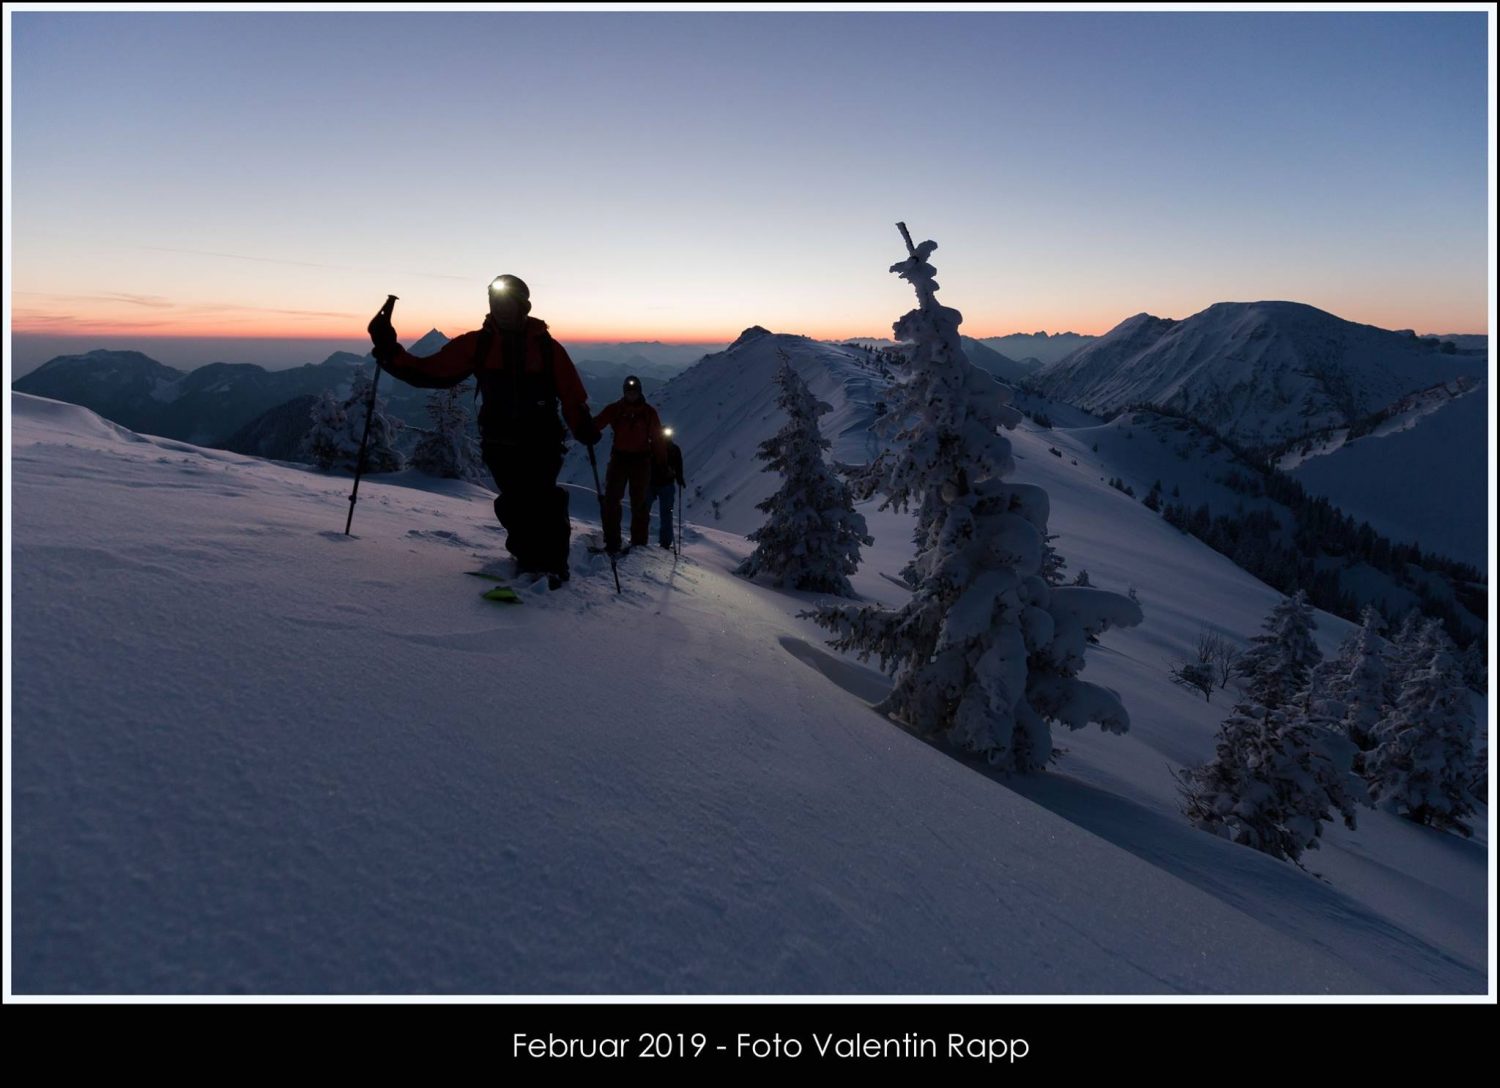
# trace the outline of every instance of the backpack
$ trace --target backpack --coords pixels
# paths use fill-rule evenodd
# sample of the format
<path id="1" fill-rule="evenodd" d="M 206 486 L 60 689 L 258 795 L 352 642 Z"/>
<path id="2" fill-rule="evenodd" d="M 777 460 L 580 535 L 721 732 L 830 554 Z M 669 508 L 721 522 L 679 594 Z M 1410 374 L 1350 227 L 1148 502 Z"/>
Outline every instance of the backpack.
<path id="1" fill-rule="evenodd" d="M 494 428 L 500 432 L 494 437 L 504 445 L 548 439 L 562 440 L 563 431 L 558 412 L 558 397 L 555 378 L 555 342 L 546 328 L 540 330 L 543 365 L 540 374 L 528 374 L 524 368 L 528 337 L 523 330 L 521 360 L 508 360 L 509 382 L 500 381 L 506 371 L 487 370 L 481 365 L 487 360 L 496 331 L 487 324 L 480 329 L 476 346 L 476 399 L 483 397 L 478 419 L 482 432 Z"/>

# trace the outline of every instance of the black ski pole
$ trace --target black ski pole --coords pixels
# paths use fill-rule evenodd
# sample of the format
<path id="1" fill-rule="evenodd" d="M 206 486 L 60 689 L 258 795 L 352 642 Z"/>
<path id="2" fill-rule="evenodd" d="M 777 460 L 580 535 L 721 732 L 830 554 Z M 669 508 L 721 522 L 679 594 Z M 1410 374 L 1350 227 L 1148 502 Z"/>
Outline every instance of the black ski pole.
<path id="1" fill-rule="evenodd" d="M 380 361 L 377 355 L 374 379 L 372 383 L 363 434 L 358 457 L 353 487 L 349 500 L 350 504 L 346 525 L 346 536 L 351 534 L 352 518 L 360 479 L 364 465 L 367 441 L 376 401 L 376 391 L 381 370 Z M 383 317 L 389 322 L 397 296 L 389 295 L 377 315 L 377 319 Z"/>
<path id="2" fill-rule="evenodd" d="M 676 531 L 674 535 L 675 553 L 673 559 L 680 558 L 680 547 L 682 539 L 683 528 L 682 512 L 684 483 L 678 487 L 677 504 L 677 518 Z"/>
<path id="3" fill-rule="evenodd" d="M 596 487 L 596 494 L 599 498 L 602 525 L 604 518 L 604 498 L 600 486 L 595 453 L 593 445 L 588 445 L 588 452 Z M 621 592 L 615 553 L 608 552 L 618 594 Z"/>

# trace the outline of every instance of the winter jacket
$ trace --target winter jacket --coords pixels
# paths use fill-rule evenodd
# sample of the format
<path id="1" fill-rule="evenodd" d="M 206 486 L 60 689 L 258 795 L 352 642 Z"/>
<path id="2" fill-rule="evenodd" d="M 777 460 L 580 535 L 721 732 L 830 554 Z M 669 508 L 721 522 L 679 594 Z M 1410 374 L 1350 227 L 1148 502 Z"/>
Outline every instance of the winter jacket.
<path id="1" fill-rule="evenodd" d="M 653 462 L 653 469 L 651 481 L 651 489 L 656 492 L 668 484 L 675 482 L 685 486 L 685 480 L 681 448 L 669 438 L 665 440 L 666 452 L 666 462 L 658 460 Z"/>
<path id="2" fill-rule="evenodd" d="M 545 322 L 528 316 L 523 330 L 506 331 L 493 326 L 487 316 L 483 328 L 459 335 L 430 357 L 415 357 L 398 344 L 381 366 L 394 377 L 420 388 L 448 388 L 459 384 L 472 374 L 476 376 L 482 401 L 478 422 L 487 442 L 561 437 L 557 416 L 558 403 L 575 438 L 589 432 L 590 413 L 585 388 L 564 348 L 549 336 Z M 476 358 L 482 333 L 488 333 L 489 342 L 483 359 Z"/>
<path id="3" fill-rule="evenodd" d="M 623 398 L 604 408 L 592 422 L 601 433 L 606 425 L 614 428 L 612 454 L 637 455 L 650 452 L 655 460 L 665 465 L 666 453 L 660 418 L 654 407 L 642 399 L 632 405 Z"/>

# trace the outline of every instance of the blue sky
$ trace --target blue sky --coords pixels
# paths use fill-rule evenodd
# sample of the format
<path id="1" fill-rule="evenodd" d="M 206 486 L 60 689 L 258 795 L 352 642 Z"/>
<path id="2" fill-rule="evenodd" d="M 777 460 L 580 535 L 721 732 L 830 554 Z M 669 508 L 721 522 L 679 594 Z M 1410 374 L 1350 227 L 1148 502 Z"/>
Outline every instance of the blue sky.
<path id="1" fill-rule="evenodd" d="M 101 13 L 12 11 L 12 308 L 16 331 L 62 335 L 337 336 L 362 326 L 388 291 L 402 296 L 400 331 L 473 327 L 489 277 L 511 271 L 531 282 L 537 314 L 574 339 L 728 339 L 750 324 L 822 336 L 884 335 L 912 298 L 887 268 L 904 254 L 894 221 L 935 240 L 943 301 L 963 310 L 970 335 L 1065 328 L 1098 333 L 1140 310 L 1180 318 L 1219 301 L 1276 298 L 1307 302 L 1354 320 L 1438 332 L 1484 331 L 1488 323 L 1487 26 L 1484 13 L 558 12 Z"/>

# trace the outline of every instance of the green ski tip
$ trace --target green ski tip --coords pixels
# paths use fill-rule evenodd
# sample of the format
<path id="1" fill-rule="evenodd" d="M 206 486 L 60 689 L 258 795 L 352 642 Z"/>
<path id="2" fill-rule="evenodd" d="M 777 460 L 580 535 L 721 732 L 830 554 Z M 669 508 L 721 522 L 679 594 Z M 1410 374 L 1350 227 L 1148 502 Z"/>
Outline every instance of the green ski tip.
<path id="1" fill-rule="evenodd" d="M 506 603 L 522 603 L 522 599 L 510 588 L 502 586 L 497 587 L 487 591 L 482 595 L 483 599 Z"/>

